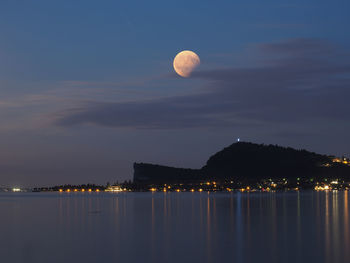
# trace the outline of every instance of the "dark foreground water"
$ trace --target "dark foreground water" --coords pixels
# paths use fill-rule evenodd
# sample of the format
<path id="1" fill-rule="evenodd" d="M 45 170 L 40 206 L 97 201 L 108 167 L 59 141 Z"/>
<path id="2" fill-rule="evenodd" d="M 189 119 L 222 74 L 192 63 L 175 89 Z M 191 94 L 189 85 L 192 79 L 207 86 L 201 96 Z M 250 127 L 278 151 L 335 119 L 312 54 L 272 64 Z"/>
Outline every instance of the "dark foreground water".
<path id="1" fill-rule="evenodd" d="M 74 193 L 52 194 L 40 193 L 0 194 L 0 261 L 5 263 L 20 262 L 32 263 L 51 262 L 206 262 L 350 262 L 350 243 L 349 192 L 328 192 L 248 193 L 231 193 L 123 193 L 119 194 L 97 193 Z"/>

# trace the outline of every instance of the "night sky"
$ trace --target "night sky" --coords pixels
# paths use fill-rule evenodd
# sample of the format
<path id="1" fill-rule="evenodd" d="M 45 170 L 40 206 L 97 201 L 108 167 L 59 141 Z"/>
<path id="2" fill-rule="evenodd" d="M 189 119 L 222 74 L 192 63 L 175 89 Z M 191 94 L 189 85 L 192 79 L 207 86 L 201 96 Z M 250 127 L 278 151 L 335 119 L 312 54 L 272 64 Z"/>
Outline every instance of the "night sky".
<path id="1" fill-rule="evenodd" d="M 132 162 L 148 162 L 181 167 L 200 168 L 209 156 L 236 141 L 238 137 L 245 141 L 303 148 L 321 153 L 350 156 L 350 21 L 348 0 L 242 1 L 106 1 L 38 0 L 34 1 L 2 0 L 0 6 L 0 147 L 0 186 L 39 186 L 72 183 L 105 183 L 132 179 Z M 176 54 L 185 49 L 194 51 L 200 56 L 201 64 L 189 78 L 182 78 L 173 71 L 172 62 Z"/>

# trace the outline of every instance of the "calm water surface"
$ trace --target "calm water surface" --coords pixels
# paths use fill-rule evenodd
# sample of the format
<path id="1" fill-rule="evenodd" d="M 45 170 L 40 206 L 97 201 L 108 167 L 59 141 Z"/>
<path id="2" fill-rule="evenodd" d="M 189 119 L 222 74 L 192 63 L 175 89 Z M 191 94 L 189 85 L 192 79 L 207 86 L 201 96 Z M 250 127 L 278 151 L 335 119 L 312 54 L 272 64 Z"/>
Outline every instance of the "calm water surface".
<path id="1" fill-rule="evenodd" d="M 142 262 L 293 262 L 350 262 L 349 192 L 290 192 L 288 193 L 166 193 L 123 193 L 119 194 L 97 193 L 4 193 L 0 194 L 0 262 L 8 263 L 17 262 Z"/>

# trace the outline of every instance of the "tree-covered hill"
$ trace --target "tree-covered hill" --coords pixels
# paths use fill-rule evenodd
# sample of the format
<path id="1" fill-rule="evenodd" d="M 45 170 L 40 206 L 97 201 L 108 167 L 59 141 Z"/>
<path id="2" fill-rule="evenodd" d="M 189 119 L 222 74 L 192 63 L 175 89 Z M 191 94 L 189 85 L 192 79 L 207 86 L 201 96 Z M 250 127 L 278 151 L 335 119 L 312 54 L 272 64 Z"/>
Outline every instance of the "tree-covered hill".
<path id="1" fill-rule="evenodd" d="M 200 169 L 190 169 L 176 168 L 158 165 L 139 163 L 134 164 L 134 182 L 157 183 L 186 182 L 210 179 L 219 180 L 238 179 L 244 181 L 260 180 L 266 178 L 283 178 L 312 177 L 320 177 L 324 176 L 342 178 L 350 178 L 350 166 L 342 163 L 333 162 L 333 157 L 319 154 L 313 152 L 274 145 L 268 145 L 245 142 L 238 142 L 227 147 L 210 157 L 205 166 Z"/>

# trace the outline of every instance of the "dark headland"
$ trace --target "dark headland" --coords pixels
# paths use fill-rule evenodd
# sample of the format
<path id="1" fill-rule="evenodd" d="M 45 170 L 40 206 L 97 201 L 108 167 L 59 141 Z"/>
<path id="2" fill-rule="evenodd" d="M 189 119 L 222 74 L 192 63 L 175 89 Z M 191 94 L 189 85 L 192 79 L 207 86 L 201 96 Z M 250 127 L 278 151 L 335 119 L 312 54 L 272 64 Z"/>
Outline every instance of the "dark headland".
<path id="1" fill-rule="evenodd" d="M 346 157 L 338 158 L 331 156 L 319 154 L 305 150 L 301 150 L 273 145 L 268 145 L 245 142 L 237 142 L 211 156 L 206 163 L 201 169 L 185 169 L 145 163 L 134 163 L 134 183 L 139 184 L 163 184 L 186 183 L 193 183 L 206 180 L 217 181 L 237 180 L 243 183 L 255 182 L 269 178 L 278 179 L 290 179 L 294 180 L 304 178 L 315 180 L 320 180 L 324 178 L 335 178 L 350 181 L 350 168 L 349 161 Z"/>
<path id="2" fill-rule="evenodd" d="M 72 185 L 68 184 L 59 186 L 34 188 L 33 191 L 39 192 L 44 191 L 75 192 L 93 192 L 108 191 L 112 192 L 131 191 L 174 191 L 178 192 L 187 191 L 215 191 L 264 191 L 309 189 L 322 190 L 350 190 L 350 162 L 349 158 L 318 154 L 313 152 L 274 145 L 268 145 L 245 142 L 237 142 L 212 155 L 201 169 L 176 168 L 160 165 L 144 163 L 134 163 L 134 176 L 133 181 L 126 181 L 119 183 L 100 185 L 87 184 L 81 185 Z"/>

